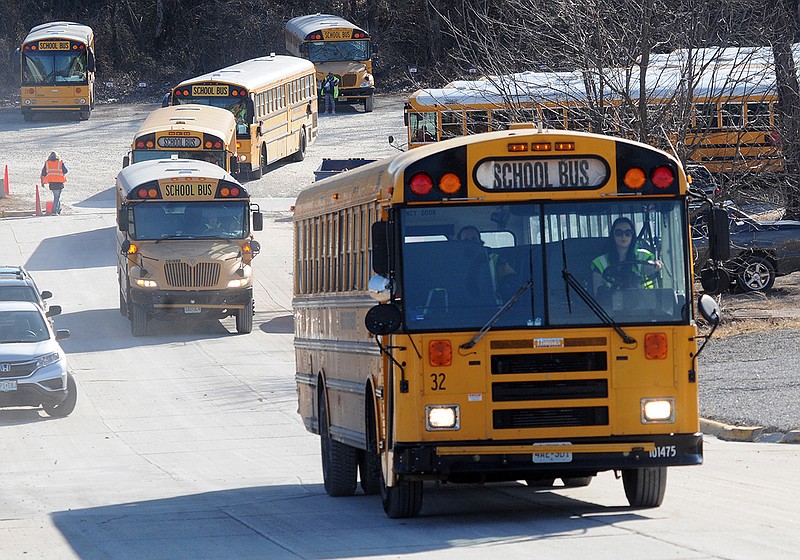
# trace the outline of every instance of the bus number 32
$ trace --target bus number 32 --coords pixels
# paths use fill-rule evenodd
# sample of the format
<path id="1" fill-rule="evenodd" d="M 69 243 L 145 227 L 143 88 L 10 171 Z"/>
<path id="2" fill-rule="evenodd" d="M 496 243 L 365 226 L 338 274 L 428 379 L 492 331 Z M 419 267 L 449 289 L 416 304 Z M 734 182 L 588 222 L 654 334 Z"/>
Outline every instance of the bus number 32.
<path id="1" fill-rule="evenodd" d="M 445 390 L 445 381 L 446 377 L 444 373 L 432 373 L 430 375 L 432 384 L 430 389 L 433 391 Z"/>

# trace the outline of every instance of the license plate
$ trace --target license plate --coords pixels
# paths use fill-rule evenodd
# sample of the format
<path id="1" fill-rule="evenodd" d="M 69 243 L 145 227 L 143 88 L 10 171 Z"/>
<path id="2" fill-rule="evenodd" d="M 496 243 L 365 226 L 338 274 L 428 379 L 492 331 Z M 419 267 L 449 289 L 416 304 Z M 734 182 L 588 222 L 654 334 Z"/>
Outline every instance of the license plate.
<path id="1" fill-rule="evenodd" d="M 534 463 L 567 463 L 572 462 L 573 459 L 572 452 L 568 451 L 561 452 L 533 452 L 532 459 Z M 534 448 L 536 445 L 559 446 L 569 446 L 571 443 L 566 442 L 563 443 L 534 444 Z"/>
<path id="2" fill-rule="evenodd" d="M 201 313 L 201 308 L 197 307 L 185 307 L 184 310 L 185 314 L 197 314 Z"/>
<path id="3" fill-rule="evenodd" d="M 17 380 L 0 380 L 0 392 L 12 392 L 17 390 Z"/>

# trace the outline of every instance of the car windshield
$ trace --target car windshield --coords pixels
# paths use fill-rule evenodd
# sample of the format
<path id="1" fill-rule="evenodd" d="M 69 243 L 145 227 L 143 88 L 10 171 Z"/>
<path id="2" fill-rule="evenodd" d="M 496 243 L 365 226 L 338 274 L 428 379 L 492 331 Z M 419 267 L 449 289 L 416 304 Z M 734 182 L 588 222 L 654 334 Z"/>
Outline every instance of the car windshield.
<path id="1" fill-rule="evenodd" d="M 246 201 L 241 201 L 179 203 L 175 202 L 146 202 L 131 205 L 132 217 L 129 228 L 130 236 L 137 240 L 190 239 L 241 239 L 250 233 Z"/>
<path id="2" fill-rule="evenodd" d="M 44 341 L 49 339 L 49 332 L 43 318 L 40 313 L 24 310 L 26 311 L 10 311 L 0 312 L 0 343 L 39 342 Z"/>
<path id="3" fill-rule="evenodd" d="M 0 285 L 0 301 L 28 301 L 39 304 L 39 299 L 34 289 L 27 285 L 5 286 Z"/>
<path id="4" fill-rule="evenodd" d="M 402 238 L 402 281 L 398 290 L 405 308 L 405 323 L 409 330 L 434 330 L 479 329 L 522 288 L 522 294 L 496 322 L 494 328 L 543 327 L 608 324 L 565 282 L 565 274 L 574 279 L 609 317 L 620 324 L 688 322 L 690 316 L 686 222 L 682 200 L 626 201 L 603 201 L 587 203 L 535 203 L 403 209 L 400 214 Z M 624 230 L 622 239 L 630 248 L 624 258 L 613 258 L 617 229 Z"/>

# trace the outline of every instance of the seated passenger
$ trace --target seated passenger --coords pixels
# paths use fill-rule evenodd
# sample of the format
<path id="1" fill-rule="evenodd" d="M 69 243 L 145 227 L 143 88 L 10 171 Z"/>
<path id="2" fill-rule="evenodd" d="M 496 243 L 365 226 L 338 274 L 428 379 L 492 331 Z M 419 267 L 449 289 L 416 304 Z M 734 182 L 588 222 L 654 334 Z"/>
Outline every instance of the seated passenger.
<path id="1" fill-rule="evenodd" d="M 492 277 L 492 281 L 499 300 L 508 299 L 516 289 L 511 290 L 511 294 L 502 293 L 509 290 L 504 289 L 509 280 L 517 274 L 514 268 L 499 254 L 491 250 L 487 250 L 487 254 L 491 265 L 490 270 Z M 468 225 L 461 228 L 457 235 L 457 240 L 474 242 L 483 245 L 479 230 L 474 226 Z"/>
<path id="2" fill-rule="evenodd" d="M 650 289 L 655 288 L 655 280 L 659 274 L 662 264 L 651 251 L 638 247 L 635 237 L 635 229 L 631 220 L 625 217 L 620 217 L 613 222 L 610 233 L 607 252 L 595 258 L 591 263 L 593 288 L 595 296 L 602 287 L 615 289 L 628 288 L 643 288 Z"/>

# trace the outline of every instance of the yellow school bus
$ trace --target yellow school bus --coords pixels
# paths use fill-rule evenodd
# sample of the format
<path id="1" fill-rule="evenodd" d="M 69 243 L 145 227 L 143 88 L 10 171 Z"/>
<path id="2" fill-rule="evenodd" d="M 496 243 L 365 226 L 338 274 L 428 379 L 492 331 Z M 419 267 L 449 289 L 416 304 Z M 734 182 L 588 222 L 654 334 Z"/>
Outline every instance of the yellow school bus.
<path id="1" fill-rule="evenodd" d="M 38 113 L 49 111 L 77 111 L 81 120 L 88 120 L 94 105 L 95 58 L 93 30 L 88 26 L 71 22 L 50 22 L 32 28 L 24 39 L 15 59 L 15 66 L 19 72 L 21 82 L 21 109 L 24 120 L 29 121 Z"/>
<path id="2" fill-rule="evenodd" d="M 778 102 L 774 65 L 769 47 L 737 47 L 724 49 L 718 48 L 683 50 L 651 57 L 644 84 L 648 118 L 659 125 L 648 142 L 666 149 L 669 144 L 679 149 L 687 161 L 705 165 L 712 173 L 735 175 L 782 171 L 783 167 L 777 123 Z M 440 88 L 419 89 L 408 97 L 405 106 L 405 121 L 410 148 L 459 136 L 506 129 L 510 122 L 540 122 L 546 127 L 608 134 L 631 138 L 638 132 L 640 92 L 639 69 L 599 69 L 591 74 L 580 71 L 558 72 L 527 72 L 454 81 Z M 697 67 L 695 75 L 687 74 L 688 59 Z"/>
<path id="3" fill-rule="evenodd" d="M 697 353 L 691 242 L 687 220 L 687 180 L 679 162 L 668 154 L 641 143 L 596 134 L 522 128 L 450 139 L 326 178 L 298 195 L 294 212 L 294 296 L 296 371 L 299 412 L 308 431 L 320 434 L 323 479 L 330 496 L 353 495 L 359 482 L 365 494 L 380 494 L 389 517 L 411 517 L 421 512 L 423 484 L 428 481 L 470 482 L 523 481 L 538 487 L 587 485 L 599 471 L 619 470 L 629 504 L 638 507 L 658 507 L 664 498 L 667 467 L 702 463 L 702 435 L 699 431 Z M 601 270 L 594 261 L 616 249 L 626 243 L 631 259 L 609 261 Z M 698 308 L 713 323 L 719 315 L 711 296 L 703 295 Z"/>
<path id="4" fill-rule="evenodd" d="M 247 190 L 219 166 L 203 161 L 183 159 L 134 162 L 119 173 L 116 181 L 118 272 L 120 312 L 129 318 L 133 336 L 146 336 L 149 321 L 156 317 L 198 319 L 234 317 L 237 333 L 251 333 L 254 313 L 252 260 L 261 248 L 251 233 L 263 228 L 263 217 L 256 204 L 251 203 Z"/>
<path id="5" fill-rule="evenodd" d="M 372 112 L 374 104 L 374 81 L 372 60 L 376 50 L 369 33 L 352 23 L 338 16 L 326 14 L 314 14 L 292 18 L 285 25 L 285 48 L 289 54 L 309 59 L 316 67 L 317 85 L 321 84 L 330 71 L 339 79 L 337 102 L 363 103 L 365 112 Z"/>
<path id="6" fill-rule="evenodd" d="M 166 103 L 175 105 L 188 104 L 211 105 L 229 110 L 237 120 L 237 150 L 240 162 L 240 170 L 252 179 L 259 179 L 271 163 L 290 156 L 296 161 L 304 160 L 306 149 L 316 140 L 318 129 L 317 97 L 315 91 L 314 65 L 301 58 L 273 54 L 249 60 L 184 81 L 173 88 Z"/>
<path id="7" fill-rule="evenodd" d="M 201 160 L 216 164 L 236 177 L 239 171 L 239 164 L 236 147 L 236 121 L 231 112 L 220 108 L 204 105 L 179 105 L 156 109 L 149 114 L 134 136 L 129 154 L 123 158 L 123 166 L 144 161 L 175 158 Z"/>

